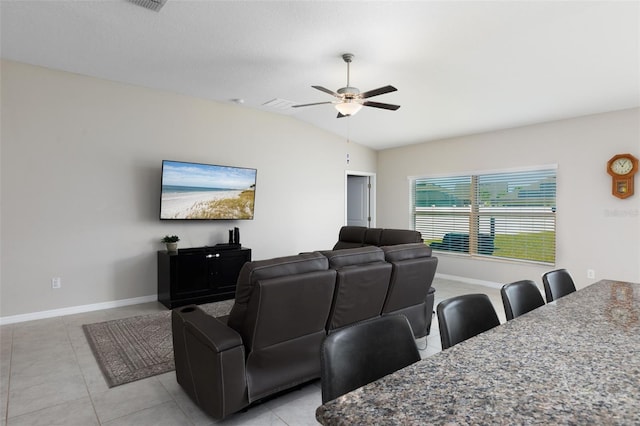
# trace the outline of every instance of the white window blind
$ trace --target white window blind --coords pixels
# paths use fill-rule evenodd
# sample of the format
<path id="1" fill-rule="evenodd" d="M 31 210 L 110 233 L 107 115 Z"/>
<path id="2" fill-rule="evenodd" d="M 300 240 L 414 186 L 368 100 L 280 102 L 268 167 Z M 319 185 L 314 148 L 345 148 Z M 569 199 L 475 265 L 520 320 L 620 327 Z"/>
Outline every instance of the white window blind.
<path id="1" fill-rule="evenodd" d="M 487 173 L 460 176 L 412 178 L 412 207 L 414 228 L 420 232 L 425 242 L 435 250 L 462 253 L 472 256 L 488 256 L 553 264 L 555 258 L 556 167 L 550 167 L 524 171 Z"/>

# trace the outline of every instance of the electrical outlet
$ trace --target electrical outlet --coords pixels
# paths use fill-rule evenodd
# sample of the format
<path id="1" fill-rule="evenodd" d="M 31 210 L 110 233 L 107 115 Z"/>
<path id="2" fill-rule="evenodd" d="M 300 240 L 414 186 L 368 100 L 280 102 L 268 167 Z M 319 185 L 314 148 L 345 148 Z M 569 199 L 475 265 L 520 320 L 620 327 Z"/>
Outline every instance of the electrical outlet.
<path id="1" fill-rule="evenodd" d="M 52 289 L 57 289 L 61 288 L 61 278 L 59 277 L 55 277 L 51 279 L 51 285 Z"/>
<path id="2" fill-rule="evenodd" d="M 587 278 L 590 279 L 595 279 L 595 271 L 592 269 L 588 269 L 587 272 Z"/>

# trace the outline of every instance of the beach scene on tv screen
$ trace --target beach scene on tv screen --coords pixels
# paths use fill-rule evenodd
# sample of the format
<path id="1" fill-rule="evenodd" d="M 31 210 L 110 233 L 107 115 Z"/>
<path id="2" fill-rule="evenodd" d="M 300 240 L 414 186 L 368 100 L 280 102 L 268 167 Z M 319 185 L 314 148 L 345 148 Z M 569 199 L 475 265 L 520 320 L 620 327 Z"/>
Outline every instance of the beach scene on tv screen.
<path id="1" fill-rule="evenodd" d="M 179 162 L 163 161 L 161 204 L 160 219 L 253 219 L 255 194 L 256 169 Z"/>

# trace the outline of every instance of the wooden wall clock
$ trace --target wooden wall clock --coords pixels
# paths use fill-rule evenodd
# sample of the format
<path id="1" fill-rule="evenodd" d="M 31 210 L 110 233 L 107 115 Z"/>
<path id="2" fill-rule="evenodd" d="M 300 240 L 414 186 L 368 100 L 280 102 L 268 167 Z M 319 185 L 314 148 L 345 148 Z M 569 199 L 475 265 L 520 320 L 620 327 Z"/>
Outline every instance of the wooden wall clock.
<path id="1" fill-rule="evenodd" d="M 612 178 L 612 195 L 622 199 L 629 197 L 634 194 L 634 177 L 638 169 L 638 159 L 630 154 L 617 154 L 610 159 L 607 164 L 607 172 Z"/>

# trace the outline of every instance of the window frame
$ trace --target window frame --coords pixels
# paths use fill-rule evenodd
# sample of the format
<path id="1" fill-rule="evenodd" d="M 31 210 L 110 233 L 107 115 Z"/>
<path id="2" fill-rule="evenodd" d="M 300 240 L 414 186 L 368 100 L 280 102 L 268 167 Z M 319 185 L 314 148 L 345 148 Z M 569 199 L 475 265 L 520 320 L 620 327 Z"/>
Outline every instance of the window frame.
<path id="1" fill-rule="evenodd" d="M 557 188 L 558 168 L 557 164 L 545 164 L 532 166 L 491 170 L 479 170 L 468 172 L 408 176 L 409 188 L 409 221 L 413 229 L 421 232 L 419 216 L 425 219 L 448 215 L 450 219 L 455 218 L 462 224 L 461 218 L 467 219 L 466 241 L 463 248 L 432 248 L 439 253 L 471 258 L 476 258 L 548 265 L 555 265 L 557 252 Z M 508 186 L 513 181 L 517 182 L 516 174 L 534 174 L 538 172 L 542 174 L 546 172 L 551 173 L 554 183 L 551 197 L 542 199 L 546 201 L 553 201 L 548 207 L 538 206 L 531 206 L 529 211 L 516 210 L 503 207 L 503 211 L 498 211 L 501 207 L 494 206 L 482 207 L 479 197 L 480 187 L 479 181 L 481 177 L 504 174 L 506 179 L 510 173 L 514 175 L 512 181 L 505 179 L 502 183 Z M 552 242 L 549 242 L 549 235 L 543 235 L 544 245 L 551 244 L 553 249 L 551 253 L 544 249 L 545 258 L 535 258 L 532 250 L 526 253 L 528 257 L 515 257 L 507 255 L 502 256 L 493 249 L 494 237 L 498 235 L 495 231 L 495 217 L 501 218 L 507 222 L 513 221 L 517 222 L 521 219 L 529 220 L 536 226 L 541 226 L 545 230 L 551 228 Z M 450 180 L 468 178 L 470 182 L 468 192 L 469 205 L 464 207 L 457 207 L 458 211 L 450 212 L 455 207 L 445 206 L 438 207 L 433 205 L 422 209 L 430 208 L 434 214 L 418 215 L 416 203 L 416 182 L 420 180 Z M 487 253 L 489 249 L 482 240 L 479 245 L 478 237 L 482 238 L 487 226 L 485 220 L 484 225 L 480 222 L 488 217 L 491 224 L 491 253 Z M 442 224 L 435 228 L 439 231 L 456 233 L 456 227 L 448 228 Z M 449 209 L 449 213 L 445 212 L 445 207 Z M 478 252 L 486 248 L 484 253 Z M 509 248 L 515 248 L 513 243 Z M 425 238 L 426 241 L 434 238 Z"/>

